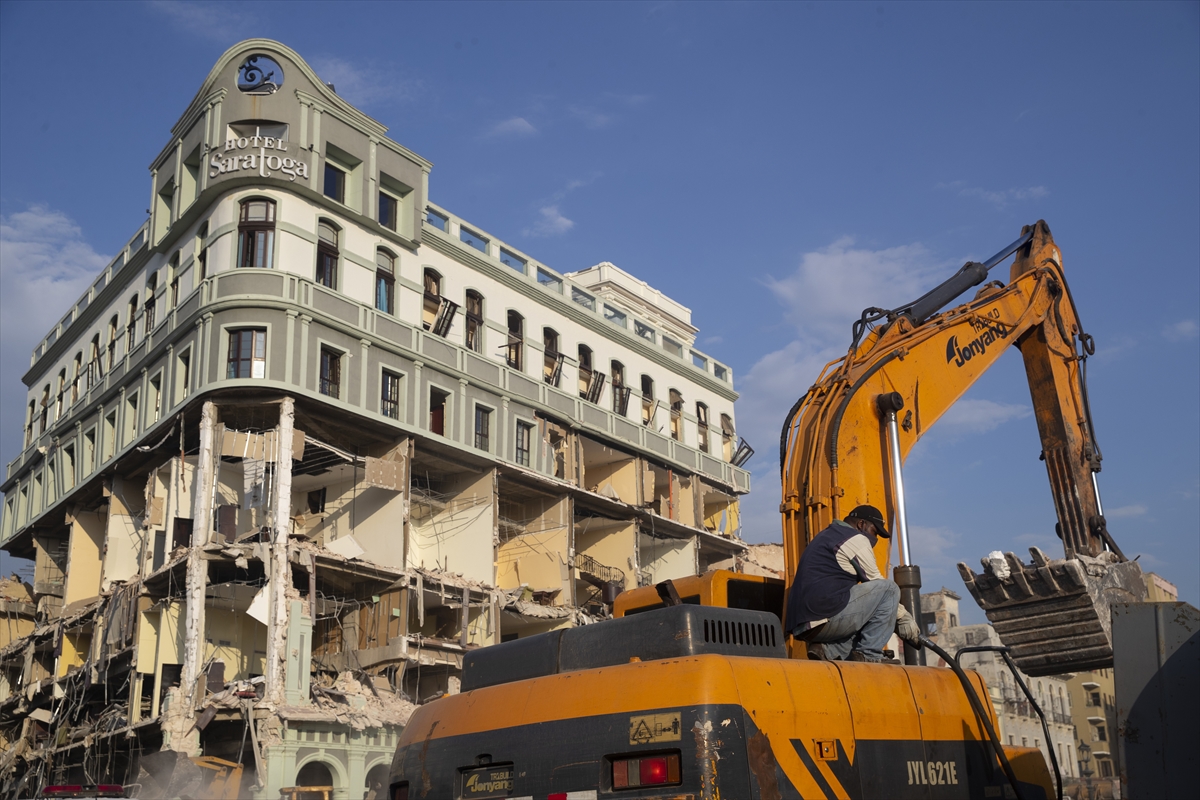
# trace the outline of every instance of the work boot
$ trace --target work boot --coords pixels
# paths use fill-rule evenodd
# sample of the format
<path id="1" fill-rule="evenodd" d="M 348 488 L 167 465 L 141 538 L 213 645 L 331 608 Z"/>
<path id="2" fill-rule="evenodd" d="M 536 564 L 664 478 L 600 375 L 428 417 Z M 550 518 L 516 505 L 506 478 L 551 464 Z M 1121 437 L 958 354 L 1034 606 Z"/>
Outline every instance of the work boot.
<path id="1" fill-rule="evenodd" d="M 806 644 L 807 654 L 808 660 L 827 661 L 832 660 L 827 655 L 823 644 L 818 642 L 810 642 Z"/>
<path id="2" fill-rule="evenodd" d="M 884 664 L 893 664 L 898 665 L 902 662 L 898 660 L 889 658 L 875 659 L 870 658 L 860 651 L 854 650 L 849 655 L 847 660 L 853 662 Z"/>

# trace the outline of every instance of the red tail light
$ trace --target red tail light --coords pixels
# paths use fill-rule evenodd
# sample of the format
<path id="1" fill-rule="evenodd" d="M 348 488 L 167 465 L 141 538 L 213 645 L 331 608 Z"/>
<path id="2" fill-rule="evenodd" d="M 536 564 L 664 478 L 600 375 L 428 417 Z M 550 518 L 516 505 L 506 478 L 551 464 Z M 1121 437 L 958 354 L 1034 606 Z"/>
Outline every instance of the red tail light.
<path id="1" fill-rule="evenodd" d="M 677 753 L 633 758 L 615 758 L 612 762 L 612 785 L 614 789 L 636 788 L 645 786 L 675 784 L 680 783 L 680 757 Z"/>

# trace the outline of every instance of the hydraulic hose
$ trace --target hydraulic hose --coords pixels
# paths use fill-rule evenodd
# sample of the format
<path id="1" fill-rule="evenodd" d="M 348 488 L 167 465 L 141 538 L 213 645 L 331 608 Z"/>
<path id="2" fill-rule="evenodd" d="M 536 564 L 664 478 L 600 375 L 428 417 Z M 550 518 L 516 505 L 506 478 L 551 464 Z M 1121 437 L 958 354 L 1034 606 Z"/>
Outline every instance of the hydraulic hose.
<path id="1" fill-rule="evenodd" d="M 921 636 L 918 641 L 937 655 L 949 665 L 959 679 L 967 698 L 987 733 L 993 749 L 1009 782 L 1012 786 L 1018 800 L 1026 800 L 1014 771 L 1004 752 L 1001 742 L 980 700 L 974 687 L 956 659 L 925 636 Z"/>

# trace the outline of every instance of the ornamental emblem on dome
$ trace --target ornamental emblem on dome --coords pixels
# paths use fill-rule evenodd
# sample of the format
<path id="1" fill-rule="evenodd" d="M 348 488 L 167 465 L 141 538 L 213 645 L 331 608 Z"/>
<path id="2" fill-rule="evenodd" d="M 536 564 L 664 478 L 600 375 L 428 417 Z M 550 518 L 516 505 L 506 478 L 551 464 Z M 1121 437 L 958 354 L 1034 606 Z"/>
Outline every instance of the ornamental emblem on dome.
<path id="1" fill-rule="evenodd" d="M 254 95 L 269 95 L 275 93 L 282 85 L 284 81 L 283 71 L 278 63 L 268 56 L 260 54 L 256 54 L 248 57 L 239 68 L 238 87 L 243 93 Z"/>

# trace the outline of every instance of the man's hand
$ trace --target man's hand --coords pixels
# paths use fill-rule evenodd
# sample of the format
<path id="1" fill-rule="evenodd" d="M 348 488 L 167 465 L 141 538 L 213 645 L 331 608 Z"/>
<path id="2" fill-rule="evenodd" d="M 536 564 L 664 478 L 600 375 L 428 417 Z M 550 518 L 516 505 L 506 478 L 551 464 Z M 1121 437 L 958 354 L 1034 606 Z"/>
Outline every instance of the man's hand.
<path id="1" fill-rule="evenodd" d="M 918 625 L 906 608 L 902 605 L 898 607 L 897 616 L 896 633 L 905 643 L 911 645 L 917 649 L 921 649 L 920 639 L 921 635 L 921 631 Z"/>

